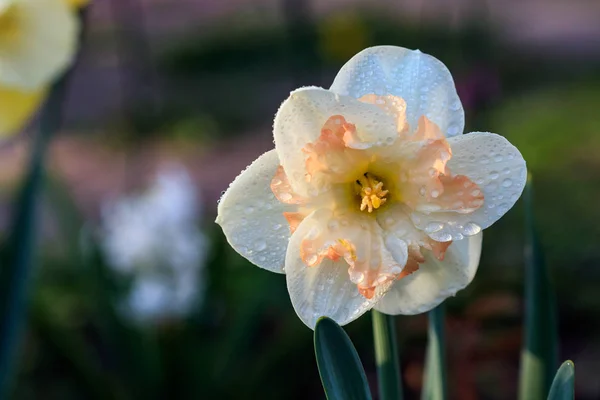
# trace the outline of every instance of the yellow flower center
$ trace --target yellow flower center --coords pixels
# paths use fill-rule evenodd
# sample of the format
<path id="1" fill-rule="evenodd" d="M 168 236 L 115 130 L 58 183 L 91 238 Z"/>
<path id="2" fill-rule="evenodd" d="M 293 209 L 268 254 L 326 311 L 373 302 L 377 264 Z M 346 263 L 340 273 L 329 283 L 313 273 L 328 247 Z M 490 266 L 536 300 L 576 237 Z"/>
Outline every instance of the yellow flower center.
<path id="1" fill-rule="evenodd" d="M 376 177 L 369 173 L 366 173 L 356 180 L 356 192 L 361 199 L 360 208 L 361 211 L 366 211 L 370 213 L 382 206 L 387 201 L 386 196 L 388 194 L 388 190 L 383 190 L 383 182 L 379 181 Z"/>
<path id="2" fill-rule="evenodd" d="M 9 46 L 16 43 L 21 33 L 21 24 L 20 20 L 19 9 L 17 5 L 13 4 L 0 8 L 0 46 Z"/>

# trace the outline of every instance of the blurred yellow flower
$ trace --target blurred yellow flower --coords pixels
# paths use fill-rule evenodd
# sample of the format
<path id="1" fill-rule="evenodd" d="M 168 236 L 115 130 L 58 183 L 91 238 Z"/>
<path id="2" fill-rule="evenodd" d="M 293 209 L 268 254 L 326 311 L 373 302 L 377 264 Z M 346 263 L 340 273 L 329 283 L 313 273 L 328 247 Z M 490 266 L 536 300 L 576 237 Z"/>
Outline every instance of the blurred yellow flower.
<path id="1" fill-rule="evenodd" d="M 68 5 L 75 8 L 80 8 L 90 3 L 90 1 L 88 0 L 65 0 Z"/>
<path id="2" fill-rule="evenodd" d="M 327 316 L 345 325 L 373 307 L 387 314 L 417 314 L 430 310 L 471 283 L 478 266 L 482 240 L 481 231 L 494 223 L 514 205 L 525 186 L 526 164 L 519 151 L 501 136 L 486 132 L 473 132 L 463 136 L 464 112 L 450 72 L 439 60 L 423 53 L 393 46 L 366 48 L 343 66 L 329 89 L 306 87 L 294 91 L 278 110 L 274 123 L 275 148 L 260 157 L 233 182 L 220 201 L 217 220 L 234 249 L 256 265 L 274 272 L 285 273 L 292 305 L 304 323 L 312 329 L 320 316 Z"/>
<path id="3" fill-rule="evenodd" d="M 77 46 L 78 24 L 77 17 L 70 7 L 80 3 L 73 0 L 0 0 L 0 136 L 8 136 L 20 130 L 36 110 L 45 97 L 48 86 L 64 72 L 72 63 Z"/>

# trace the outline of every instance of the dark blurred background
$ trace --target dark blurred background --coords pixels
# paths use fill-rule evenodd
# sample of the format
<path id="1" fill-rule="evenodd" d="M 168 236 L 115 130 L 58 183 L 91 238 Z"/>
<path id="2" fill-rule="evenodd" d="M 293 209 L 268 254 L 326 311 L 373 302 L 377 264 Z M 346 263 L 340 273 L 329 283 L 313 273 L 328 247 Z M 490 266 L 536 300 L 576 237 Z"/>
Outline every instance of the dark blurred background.
<path id="1" fill-rule="evenodd" d="M 535 210 L 543 251 L 555 285 L 559 316 L 560 358 L 575 361 L 577 399 L 600 399 L 600 292 L 600 206 L 600 3 L 595 1 L 543 0 L 491 2 L 468 0 L 438 1 L 176 0 L 96 0 L 89 8 L 83 54 L 71 80 L 64 131 L 52 144 L 44 202 L 43 244 L 30 302 L 29 320 L 12 399 L 148 399 L 171 398 L 232 399 L 324 399 L 313 354 L 312 333 L 295 315 L 287 295 L 284 277 L 255 268 L 230 249 L 214 220 L 218 196 L 244 167 L 273 146 L 271 128 L 277 107 L 295 87 L 310 85 L 328 87 L 342 64 L 364 47 L 383 44 L 419 49 L 442 60 L 452 72 L 466 113 L 467 131 L 490 131 L 502 134 L 520 149 L 534 178 Z M 475 282 L 446 303 L 450 399 L 515 399 L 520 348 L 522 342 L 524 217 L 522 202 L 485 233 L 482 261 Z M 426 316 L 397 317 L 403 379 L 407 399 L 419 399 L 427 326 Z M 25 133 L 0 149 L 0 226 L 6 229 L 11 211 L 9 206 L 26 162 L 29 140 Z M 346 327 L 359 352 L 370 380 L 376 382 L 370 318 L 368 314 Z M 149 214 L 173 213 L 171 220 L 148 222 Z M 157 257 L 148 256 L 159 241 L 166 244 Z M 174 229 L 167 241 L 163 225 Z"/>

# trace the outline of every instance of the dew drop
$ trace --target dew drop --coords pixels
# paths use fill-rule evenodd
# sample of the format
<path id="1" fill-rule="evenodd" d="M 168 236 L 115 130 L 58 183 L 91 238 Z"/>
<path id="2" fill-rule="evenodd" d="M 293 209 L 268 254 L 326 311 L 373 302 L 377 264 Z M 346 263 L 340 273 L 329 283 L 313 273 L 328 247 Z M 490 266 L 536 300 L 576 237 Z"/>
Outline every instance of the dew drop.
<path id="1" fill-rule="evenodd" d="M 306 263 L 310 266 L 313 266 L 317 261 L 318 260 L 318 256 L 314 254 L 310 256 L 306 259 Z"/>
<path id="2" fill-rule="evenodd" d="M 437 233 L 433 233 L 429 236 L 433 239 L 437 241 L 443 242 L 447 242 L 451 240 L 452 240 L 452 235 L 446 232 L 435 232 Z"/>
<path id="3" fill-rule="evenodd" d="M 432 190 L 431 193 L 431 197 L 436 198 L 438 197 L 440 193 L 439 192 L 438 190 Z"/>
<path id="4" fill-rule="evenodd" d="M 447 131 L 449 136 L 451 136 L 456 135 L 460 133 L 459 130 L 458 126 L 454 125 L 452 125 L 448 127 L 448 131 Z"/>
<path id="5" fill-rule="evenodd" d="M 283 192 L 285 193 L 280 193 L 279 196 L 282 201 L 288 201 L 292 199 L 292 195 L 289 193 Z"/>
<path id="6" fill-rule="evenodd" d="M 497 162 L 501 162 L 503 159 L 502 155 L 496 155 L 494 158 L 495 161 Z"/>
<path id="7" fill-rule="evenodd" d="M 256 242 L 254 247 L 255 251 L 262 251 L 266 249 L 267 245 L 265 241 L 261 240 L 260 240 Z"/>
<path id="8" fill-rule="evenodd" d="M 431 222 L 427 224 L 425 228 L 425 232 L 430 233 L 438 232 L 439 231 L 443 229 L 444 225 L 443 223 L 439 222 Z"/>
<path id="9" fill-rule="evenodd" d="M 464 235 L 471 236 L 476 234 L 480 232 L 481 231 L 481 227 L 473 222 L 469 222 L 464 226 L 463 231 Z"/>
<path id="10" fill-rule="evenodd" d="M 350 280 L 354 283 L 357 284 L 361 283 L 364 279 L 364 275 L 362 272 L 353 270 L 350 270 L 349 273 Z"/>
<path id="11" fill-rule="evenodd" d="M 281 184 L 283 182 L 280 179 L 276 178 L 274 178 L 271 182 L 271 183 L 273 186 L 277 186 Z"/>
<path id="12" fill-rule="evenodd" d="M 395 266 L 391 268 L 390 272 L 395 275 L 396 275 L 400 274 L 403 270 L 403 268 L 398 266 Z"/>
<path id="13" fill-rule="evenodd" d="M 277 231 L 278 230 L 283 226 L 280 224 L 274 224 L 273 226 L 273 230 Z"/>
<path id="14" fill-rule="evenodd" d="M 512 180 L 507 178 L 508 179 L 506 179 L 502 182 L 502 186 L 506 188 L 510 187 L 511 185 L 512 187 Z"/>
<path id="15" fill-rule="evenodd" d="M 474 189 L 471 193 L 471 195 L 476 197 L 480 195 L 481 193 L 482 192 L 478 189 Z"/>
<path id="16" fill-rule="evenodd" d="M 491 171 L 493 172 L 490 172 L 490 178 L 493 180 L 498 179 L 499 175 L 499 173 L 495 171 Z"/>
<path id="17" fill-rule="evenodd" d="M 254 212 L 254 207 L 250 206 L 247 206 L 245 210 L 246 214 L 250 214 Z"/>
<path id="18" fill-rule="evenodd" d="M 425 196 L 426 192 L 426 188 L 423 186 L 419 189 L 419 193 L 421 196 Z"/>

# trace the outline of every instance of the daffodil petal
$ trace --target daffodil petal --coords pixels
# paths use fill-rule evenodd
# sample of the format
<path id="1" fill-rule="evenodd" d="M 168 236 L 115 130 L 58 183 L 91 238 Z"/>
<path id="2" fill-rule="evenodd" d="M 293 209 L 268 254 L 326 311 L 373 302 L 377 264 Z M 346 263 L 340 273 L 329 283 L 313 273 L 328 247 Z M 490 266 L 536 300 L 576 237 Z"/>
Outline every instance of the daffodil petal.
<path id="1" fill-rule="evenodd" d="M 394 118 L 376 105 L 363 103 L 351 97 L 338 95 L 328 90 L 314 87 L 307 87 L 292 92 L 289 97 L 281 106 L 275 117 L 274 126 L 274 134 L 276 149 L 291 185 L 295 192 L 303 196 L 309 196 L 311 187 L 307 181 L 306 154 L 302 150 L 319 138 L 323 127 L 330 117 L 337 115 L 343 116 L 347 122 L 356 125 L 356 136 L 352 138 L 354 149 L 365 149 L 377 145 L 384 145 L 394 142 L 397 137 L 396 122 Z"/>
<path id="2" fill-rule="evenodd" d="M 338 73 L 330 89 L 334 92 L 343 95 L 347 95 L 358 98 L 368 94 L 385 95 L 389 94 L 400 97 L 406 101 L 407 107 L 406 117 L 411 128 L 416 129 L 419 117 L 425 115 L 441 128 L 442 132 L 448 137 L 459 135 L 463 133 L 464 125 L 464 113 L 452 76 L 444 64 L 436 58 L 418 51 L 394 46 L 377 46 L 363 50 L 347 62 Z"/>
<path id="3" fill-rule="evenodd" d="M 275 150 L 271 150 L 261 156 L 237 177 L 223 195 L 219 203 L 218 210 L 217 223 L 221 226 L 230 245 L 240 254 L 259 267 L 278 273 L 284 273 L 284 263 L 287 245 L 290 235 L 288 224 L 283 212 L 295 212 L 298 206 L 281 203 L 275 197 L 270 188 L 271 181 L 276 172 L 279 165 L 279 160 Z"/>
<path id="4" fill-rule="evenodd" d="M 90 2 L 90 0 L 64 0 L 66 4 L 67 4 L 74 9 L 77 9 L 85 6 L 89 4 Z"/>
<path id="5" fill-rule="evenodd" d="M 9 86 L 26 90 L 36 90 L 49 84 L 61 74 L 72 62 L 76 51 L 78 24 L 77 17 L 64 0 L 22 0 L 13 5 L 18 8 L 17 32 L 14 40 L 8 40 L 0 45 L 0 83 Z"/>
<path id="6" fill-rule="evenodd" d="M 335 261 L 325 257 L 318 265 L 309 267 L 302 259 L 300 250 L 303 240 L 312 234 L 311 230 L 320 223 L 319 217 L 323 217 L 317 210 L 303 220 L 291 238 L 286 256 L 285 268 L 287 285 L 292 304 L 300 319 L 313 330 L 318 317 L 325 316 L 334 319 L 338 324 L 343 325 L 355 320 L 371 308 L 390 287 L 390 283 L 379 285 L 371 299 L 367 299 L 360 294 L 356 284 L 351 281 L 348 272 L 349 266 L 342 257 Z"/>
<path id="7" fill-rule="evenodd" d="M 417 271 L 395 282 L 392 287 L 375 306 L 375 309 L 383 313 L 395 315 L 399 314 L 410 315 L 427 312 L 435 307 L 448 297 L 453 296 L 460 290 L 466 287 L 473 279 L 478 267 L 481 251 L 482 233 L 459 241 L 453 242 L 447 250 L 443 261 L 438 260 L 429 250 L 424 253 L 426 261 L 420 265 Z"/>
<path id="8" fill-rule="evenodd" d="M 25 92 L 5 87 L 0 86 L 0 137 L 7 137 L 21 130 L 35 112 L 44 99 L 47 92 L 46 90 L 39 90 L 31 92 Z"/>
<path id="9" fill-rule="evenodd" d="M 519 151 L 502 136 L 491 133 L 475 132 L 448 139 L 453 155 L 447 166 L 453 174 L 466 176 L 479 186 L 470 190 L 483 191 L 484 202 L 477 210 L 468 213 L 452 212 L 432 212 L 428 214 L 414 212 L 411 217 L 416 226 L 426 232 L 432 239 L 443 242 L 461 239 L 465 236 L 473 235 L 490 226 L 504 215 L 513 206 L 520 196 L 525 186 L 527 173 L 525 161 Z"/>

